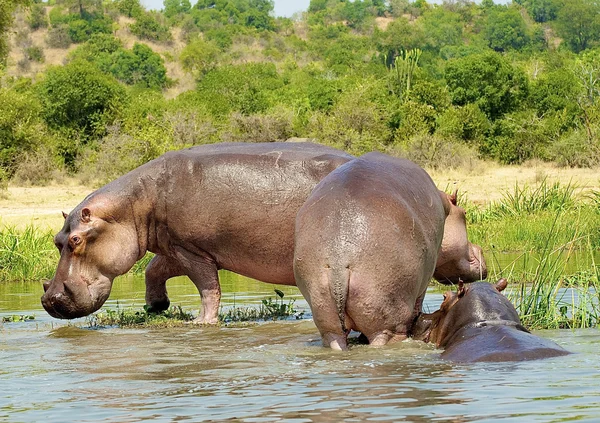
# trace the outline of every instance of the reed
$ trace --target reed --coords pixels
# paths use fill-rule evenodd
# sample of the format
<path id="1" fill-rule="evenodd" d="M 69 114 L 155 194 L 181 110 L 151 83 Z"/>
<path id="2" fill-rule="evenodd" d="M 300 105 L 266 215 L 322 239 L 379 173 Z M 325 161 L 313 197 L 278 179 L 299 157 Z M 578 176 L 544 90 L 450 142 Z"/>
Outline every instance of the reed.
<path id="1" fill-rule="evenodd" d="M 14 282 L 37 281 L 51 277 L 58 261 L 58 252 L 53 243 L 53 234 L 49 231 L 40 231 L 30 224 L 24 230 L 18 230 L 13 227 L 5 227 L 0 230 L 0 282 Z"/>
<path id="2" fill-rule="evenodd" d="M 492 249 L 492 257 L 489 261 L 491 269 L 490 278 L 505 277 L 509 280 L 518 280 L 518 286 L 509 291 L 508 296 L 514 304 L 524 324 L 534 329 L 549 328 L 581 328 L 597 326 L 600 319 L 600 309 L 598 304 L 599 286 L 598 277 L 599 271 L 594 260 L 597 251 L 591 241 L 593 231 L 581 223 L 588 217 L 578 214 L 575 219 L 571 213 L 568 218 L 569 225 L 562 225 L 563 219 L 574 207 L 572 189 L 556 190 L 560 195 L 545 196 L 552 201 L 527 201 L 526 204 L 539 204 L 533 207 L 511 207 L 509 214 L 515 216 L 518 210 L 519 215 L 534 213 L 534 210 L 554 210 L 553 218 L 543 231 L 538 231 L 538 247 L 522 253 L 522 262 L 534 262 L 533 272 L 529 272 L 527 265 L 515 270 L 514 264 L 500 269 Z M 567 267 L 574 254 L 582 245 L 586 247 L 584 252 L 590 256 L 591 267 L 578 272 L 578 279 L 568 275 Z M 513 204 L 517 203 L 522 205 L 522 200 L 515 200 Z M 566 236 L 570 241 L 564 242 Z M 519 197 L 513 196 L 511 201 Z"/>

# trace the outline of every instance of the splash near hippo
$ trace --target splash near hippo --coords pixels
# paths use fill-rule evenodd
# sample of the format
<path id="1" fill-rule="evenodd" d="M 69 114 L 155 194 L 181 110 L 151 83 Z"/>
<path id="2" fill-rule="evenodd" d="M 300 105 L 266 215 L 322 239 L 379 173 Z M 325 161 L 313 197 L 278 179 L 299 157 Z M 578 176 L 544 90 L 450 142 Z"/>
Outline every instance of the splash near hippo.
<path id="1" fill-rule="evenodd" d="M 417 165 L 407 160 L 394 158 L 380 153 L 369 153 L 339 167 L 320 182 L 299 211 L 296 222 L 294 269 L 297 285 L 311 307 L 315 323 L 321 334 L 324 345 L 336 349 L 347 349 L 347 335 L 351 328 L 365 335 L 371 345 L 380 345 L 405 339 L 414 319 L 420 311 L 423 298 L 432 275 L 445 283 L 460 279 L 474 281 L 486 277 L 487 270 L 479 247 L 468 242 L 464 211 L 456 205 L 456 198 L 439 191 L 427 173 Z"/>
<path id="2" fill-rule="evenodd" d="M 457 362 L 489 362 L 534 360 L 566 355 L 570 353 L 552 341 L 533 335 L 521 324 L 517 311 L 510 301 L 501 293 L 507 286 L 507 279 L 500 279 L 496 285 L 485 282 L 478 282 L 467 285 L 460 283 L 457 292 L 446 291 L 440 309 L 430 314 L 421 314 L 417 319 L 411 331 L 414 339 L 435 343 L 438 348 L 442 348 L 441 358 Z"/>
<path id="3" fill-rule="evenodd" d="M 224 269 L 266 282 L 295 286 L 293 270 L 294 223 L 297 212 L 317 183 L 334 169 L 354 158 L 344 152 L 317 144 L 303 143 L 220 143 L 171 152 L 143 165 L 92 193 L 67 215 L 63 227 L 54 240 L 61 256 L 54 278 L 44 283 L 43 306 L 53 317 L 69 319 L 85 316 L 99 309 L 109 296 L 114 278 L 125 273 L 148 251 L 156 253 L 146 270 L 146 302 L 154 312 L 166 309 L 169 305 L 166 287 L 166 279 L 186 274 L 198 288 L 202 302 L 198 323 L 216 323 L 221 293 L 217 270 Z"/>

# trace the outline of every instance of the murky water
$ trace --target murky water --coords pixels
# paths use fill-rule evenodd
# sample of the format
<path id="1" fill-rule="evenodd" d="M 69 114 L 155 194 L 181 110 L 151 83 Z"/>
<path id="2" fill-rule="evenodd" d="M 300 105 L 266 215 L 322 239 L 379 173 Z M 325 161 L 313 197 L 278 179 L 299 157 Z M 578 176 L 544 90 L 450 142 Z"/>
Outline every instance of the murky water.
<path id="1" fill-rule="evenodd" d="M 50 317 L 38 305 L 42 286 L 26 284 L 12 285 L 0 284 L 0 315 L 35 313 L 36 320 L 23 323 L 4 323 L 0 328 L 0 422 L 134 422 L 148 420 L 159 422 L 185 421 L 310 422 L 366 421 L 459 422 L 504 420 L 510 422 L 600 421 L 600 330 L 540 331 L 539 335 L 552 339 L 577 354 L 534 362 L 458 365 L 440 360 L 438 351 L 420 342 L 408 341 L 378 349 L 357 345 L 348 353 L 336 353 L 321 347 L 317 330 L 311 320 L 263 323 L 248 327 L 153 329 L 86 329 L 84 319 L 79 319 L 73 327 Z M 274 286 L 255 282 L 226 273 L 222 275 L 225 303 L 249 304 L 273 294 Z M 145 293 L 141 279 L 122 279 L 116 282 L 108 307 L 142 306 Z M 168 284 L 172 302 L 190 308 L 198 306 L 198 295 L 191 283 L 182 277 Z M 296 308 L 307 308 L 295 288 L 285 288 L 286 298 L 297 298 Z M 439 306 L 441 295 L 430 291 L 425 307 L 433 310 Z"/>

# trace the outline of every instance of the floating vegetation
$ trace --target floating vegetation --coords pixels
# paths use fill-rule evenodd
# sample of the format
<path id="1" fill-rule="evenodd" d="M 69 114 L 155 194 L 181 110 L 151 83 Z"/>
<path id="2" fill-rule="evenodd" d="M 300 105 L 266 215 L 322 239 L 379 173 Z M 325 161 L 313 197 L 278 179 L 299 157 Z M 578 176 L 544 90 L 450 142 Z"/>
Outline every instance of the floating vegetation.
<path id="1" fill-rule="evenodd" d="M 2 317 L 2 321 L 3 323 L 24 322 L 28 321 L 35 320 L 35 315 L 11 315 L 9 316 L 4 316 Z"/>
<path id="2" fill-rule="evenodd" d="M 104 327 L 108 326 L 129 327 L 176 327 L 185 325 L 193 321 L 194 317 L 192 313 L 184 310 L 179 306 L 172 306 L 168 310 L 158 313 L 150 313 L 146 305 L 142 310 L 134 310 L 133 308 L 112 310 L 108 309 L 97 313 L 87 318 L 87 322 L 90 327 Z M 297 319 L 302 318 L 304 312 L 297 312 L 294 306 L 295 300 L 284 301 L 284 294 L 281 290 L 275 289 L 277 296 L 274 300 L 270 297 L 262 300 L 259 307 L 239 307 L 235 306 L 223 308 L 219 314 L 219 323 L 226 324 L 241 322 L 260 321 L 283 320 L 293 317 Z"/>
<path id="3" fill-rule="evenodd" d="M 277 296 L 274 300 L 270 297 L 262 300 L 259 307 L 227 307 L 224 312 L 223 307 L 219 316 L 219 321 L 226 323 L 234 322 L 257 321 L 278 320 L 287 319 L 293 316 L 297 319 L 303 318 L 304 312 L 297 312 L 294 306 L 295 301 L 292 299 L 287 302 L 284 301 L 284 293 L 278 289 L 274 289 Z"/>

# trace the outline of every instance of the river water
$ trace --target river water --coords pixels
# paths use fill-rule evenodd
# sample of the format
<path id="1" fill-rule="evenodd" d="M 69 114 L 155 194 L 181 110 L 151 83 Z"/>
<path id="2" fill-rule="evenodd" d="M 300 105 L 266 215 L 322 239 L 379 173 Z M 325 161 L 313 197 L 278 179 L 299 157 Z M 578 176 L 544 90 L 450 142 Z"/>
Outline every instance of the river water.
<path id="1" fill-rule="evenodd" d="M 262 323 L 243 327 L 189 327 L 165 329 L 90 329 L 84 318 L 68 323 L 49 317 L 39 304 L 41 284 L 0 284 L 0 316 L 15 314 L 35 314 L 34 321 L 0 324 L 0 422 L 133 422 L 144 421 L 167 422 L 233 421 L 256 422 L 351 422 L 372 421 L 447 422 L 496 421 L 517 422 L 600 421 L 600 331 L 595 329 L 582 330 L 538 331 L 538 335 L 552 339 L 575 354 L 551 359 L 520 363 L 454 364 L 441 360 L 433 346 L 411 340 L 381 348 L 354 345 L 349 352 L 341 353 L 322 348 L 307 306 L 295 288 L 282 288 L 287 298 L 296 298 L 296 308 L 308 311 L 301 320 Z M 224 304 L 249 305 L 269 296 L 274 297 L 273 286 L 222 272 Z M 116 281 L 107 308 L 142 307 L 144 294 L 143 280 L 134 278 L 122 278 Z M 193 285 L 186 278 L 177 278 L 167 283 L 172 303 L 197 311 L 199 297 Z M 432 291 L 426 296 L 425 311 L 433 311 L 442 301 L 441 294 Z"/>

